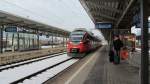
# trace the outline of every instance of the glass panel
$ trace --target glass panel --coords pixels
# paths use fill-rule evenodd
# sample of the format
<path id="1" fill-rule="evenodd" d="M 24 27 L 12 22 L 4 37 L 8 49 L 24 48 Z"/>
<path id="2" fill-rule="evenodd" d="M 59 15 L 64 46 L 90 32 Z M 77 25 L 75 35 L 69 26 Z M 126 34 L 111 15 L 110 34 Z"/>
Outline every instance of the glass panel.
<path id="1" fill-rule="evenodd" d="M 83 36 L 81 35 L 74 35 L 70 37 L 70 40 L 73 41 L 77 41 L 77 42 L 82 40 Z"/>

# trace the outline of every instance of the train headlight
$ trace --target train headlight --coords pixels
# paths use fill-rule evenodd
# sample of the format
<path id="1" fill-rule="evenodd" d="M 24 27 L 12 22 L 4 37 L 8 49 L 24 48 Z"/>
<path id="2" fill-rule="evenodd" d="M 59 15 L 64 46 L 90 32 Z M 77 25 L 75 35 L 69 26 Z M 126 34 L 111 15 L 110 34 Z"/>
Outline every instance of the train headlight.
<path id="1" fill-rule="evenodd" d="M 81 44 L 84 42 L 79 42 Z"/>

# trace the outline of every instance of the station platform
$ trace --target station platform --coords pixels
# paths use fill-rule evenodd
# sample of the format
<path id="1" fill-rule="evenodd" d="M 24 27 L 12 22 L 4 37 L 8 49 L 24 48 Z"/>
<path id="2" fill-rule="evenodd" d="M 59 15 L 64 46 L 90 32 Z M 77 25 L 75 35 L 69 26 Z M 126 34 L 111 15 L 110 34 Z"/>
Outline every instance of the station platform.
<path id="1" fill-rule="evenodd" d="M 133 63 L 128 60 L 121 60 L 121 63 L 117 65 L 109 62 L 108 50 L 108 46 L 102 46 L 102 47 L 95 51 L 94 51 L 86 56 L 85 58 L 81 59 L 80 60 L 80 61 L 76 63 L 72 66 L 65 70 L 61 73 L 56 76 L 52 79 L 43 84 L 140 84 L 140 76 L 139 67 L 133 65 Z"/>
<path id="2" fill-rule="evenodd" d="M 93 54 L 92 53 L 91 59 L 92 57 L 94 58 L 90 60 L 87 65 L 83 66 L 85 68 L 83 68 L 78 72 L 79 71 L 75 71 L 79 73 L 75 73 L 73 74 L 78 74 L 74 76 L 69 78 L 65 83 L 66 84 L 139 84 L 139 68 L 137 67 L 135 67 L 130 64 L 126 60 L 122 61 L 121 62 L 120 64 L 116 65 L 112 63 L 110 63 L 108 59 L 109 59 L 108 52 L 106 48 L 108 46 L 104 46 L 98 50 Z"/>
<path id="3" fill-rule="evenodd" d="M 121 63 L 117 65 L 113 65 L 115 64 L 109 62 L 108 59 L 108 51 L 106 51 L 106 46 L 104 47 L 99 51 L 97 51 L 101 54 L 98 55 L 98 59 L 97 59 L 95 64 L 91 70 L 89 74 L 84 83 L 85 84 L 138 84 L 139 82 L 139 69 L 136 67 L 132 66 L 126 61 L 121 61 Z"/>

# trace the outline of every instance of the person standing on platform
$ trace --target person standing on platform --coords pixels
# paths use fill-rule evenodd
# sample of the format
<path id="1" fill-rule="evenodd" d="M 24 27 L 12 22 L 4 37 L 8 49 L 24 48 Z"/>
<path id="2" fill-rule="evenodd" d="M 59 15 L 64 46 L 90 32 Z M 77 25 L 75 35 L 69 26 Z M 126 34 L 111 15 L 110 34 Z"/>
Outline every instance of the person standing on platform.
<path id="1" fill-rule="evenodd" d="M 114 38 L 113 43 L 114 51 L 115 49 L 114 62 L 115 64 L 119 64 L 120 62 L 120 51 L 123 46 L 123 42 L 120 40 L 119 35 L 115 35 Z"/>

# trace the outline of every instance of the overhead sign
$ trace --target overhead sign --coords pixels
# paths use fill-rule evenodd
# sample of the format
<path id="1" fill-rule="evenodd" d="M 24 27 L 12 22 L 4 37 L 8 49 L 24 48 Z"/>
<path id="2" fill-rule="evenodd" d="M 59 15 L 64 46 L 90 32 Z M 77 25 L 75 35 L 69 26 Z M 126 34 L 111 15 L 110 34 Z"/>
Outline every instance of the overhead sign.
<path id="1" fill-rule="evenodd" d="M 141 15 L 139 10 L 133 17 L 132 25 L 136 27 L 134 28 L 141 28 L 140 25 Z M 148 28 L 150 28 L 150 21 L 148 21 Z"/>
<path id="2" fill-rule="evenodd" d="M 135 24 L 135 28 L 141 28 L 140 23 L 141 22 Z M 150 21 L 148 21 L 148 28 L 150 28 Z"/>
<path id="3" fill-rule="evenodd" d="M 112 27 L 112 23 L 108 23 L 98 22 L 100 23 L 95 23 L 95 28 L 100 29 L 111 29 Z"/>
<path id="4" fill-rule="evenodd" d="M 11 27 L 6 27 L 5 30 L 5 32 L 17 32 L 17 27 L 13 26 L 9 26 Z"/>
<path id="5" fill-rule="evenodd" d="M 138 11 L 133 17 L 133 19 L 132 24 L 136 26 L 136 28 L 140 28 L 140 23 L 141 17 L 140 19 L 141 14 L 140 16 L 140 11 Z"/>

